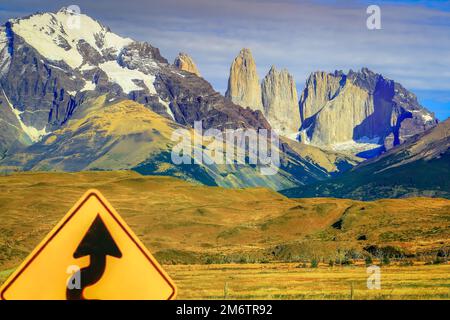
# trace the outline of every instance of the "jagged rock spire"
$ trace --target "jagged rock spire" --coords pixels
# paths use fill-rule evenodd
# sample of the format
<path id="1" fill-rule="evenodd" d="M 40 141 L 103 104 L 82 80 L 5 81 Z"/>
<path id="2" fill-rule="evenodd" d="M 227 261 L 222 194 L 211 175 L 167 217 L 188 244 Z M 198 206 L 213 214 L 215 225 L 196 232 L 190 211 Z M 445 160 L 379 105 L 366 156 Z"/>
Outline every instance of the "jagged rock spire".
<path id="1" fill-rule="evenodd" d="M 273 128 L 283 135 L 295 135 L 299 130 L 301 123 L 298 101 L 298 96 L 295 82 L 293 76 L 285 69 L 278 71 L 273 65 L 270 70 L 263 80 L 261 87 L 262 87 L 262 100 L 266 117 Z"/>
<path id="2" fill-rule="evenodd" d="M 189 72 L 198 75 L 196 76 L 201 76 L 199 71 L 195 63 L 191 57 L 188 54 L 180 52 L 174 61 L 174 66 L 181 70 Z"/>
<path id="3" fill-rule="evenodd" d="M 254 110 L 264 111 L 263 109 L 260 83 L 256 68 L 256 65 L 251 52 L 249 49 L 244 48 L 234 60 L 231 66 L 228 84 L 228 88 L 226 92 L 226 97 L 230 98 L 235 103 L 244 107 L 248 107 Z"/>

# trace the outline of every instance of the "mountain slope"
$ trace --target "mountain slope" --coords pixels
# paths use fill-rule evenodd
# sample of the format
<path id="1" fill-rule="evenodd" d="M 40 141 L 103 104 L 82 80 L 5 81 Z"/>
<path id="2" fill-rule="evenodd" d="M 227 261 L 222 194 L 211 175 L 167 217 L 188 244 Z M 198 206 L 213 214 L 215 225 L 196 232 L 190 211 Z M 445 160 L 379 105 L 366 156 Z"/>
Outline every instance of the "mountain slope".
<path id="1" fill-rule="evenodd" d="M 56 171 L 74 171 L 94 169 L 111 170 L 127 169 L 140 163 L 153 154 L 165 149 L 175 125 L 163 117 L 145 108 L 144 106 L 128 100 L 105 105 L 105 95 L 89 103 L 83 104 L 75 115 L 62 127 L 45 136 L 43 140 L 30 146 L 22 152 L 17 153 L 5 159 L 6 166 L 16 166 L 24 170 L 45 171 L 49 170 Z"/>
<path id="2" fill-rule="evenodd" d="M 295 188 L 282 191 L 284 195 L 291 197 L 333 196 L 342 198 L 363 199 L 394 198 L 423 195 L 421 196 L 429 196 L 450 198 L 450 118 L 435 127 L 409 140 L 404 144 L 392 149 L 379 157 L 365 162 L 339 177 L 325 182 L 299 188 Z"/>
<path id="3" fill-rule="evenodd" d="M 78 108 L 76 113 L 60 128 L 47 135 L 41 140 L 0 160 L 0 169 L 4 171 L 66 171 L 70 172 L 88 170 L 118 170 L 133 169 L 145 175 L 167 175 L 174 176 L 208 185 L 218 185 L 226 187 L 264 186 L 278 190 L 325 179 L 343 169 L 332 165 L 344 161 L 347 168 L 358 163 L 358 159 L 349 158 L 337 159 L 319 150 L 308 152 L 309 156 L 298 151 L 298 143 L 292 142 L 282 144 L 280 169 L 273 175 L 262 175 L 258 165 L 250 165 L 239 162 L 228 164 L 203 163 L 193 164 L 193 153 L 188 155 L 192 163 L 175 165 L 172 159 L 172 152 L 180 140 L 173 138 L 176 130 L 183 130 L 190 141 L 194 141 L 194 136 L 198 135 L 194 130 L 179 124 L 148 109 L 143 105 L 130 100 L 117 100 L 107 103 L 105 95 L 98 98 L 86 100 Z M 203 151 L 209 151 L 213 146 L 203 140 L 200 146 Z M 319 161 L 310 160 L 320 157 Z M 193 145 L 193 150 L 198 147 Z"/>
<path id="4" fill-rule="evenodd" d="M 16 111 L 1 90 L 0 93 L 0 160 L 4 158 L 8 154 L 14 153 L 15 151 L 33 143 L 33 139 L 37 138 L 35 134 L 38 131 L 30 131 L 26 132 L 28 128 L 24 124 L 20 117 L 20 113 Z"/>
<path id="5" fill-rule="evenodd" d="M 172 138 L 174 131 L 183 127 L 131 100 L 124 100 L 108 103 L 105 95 L 95 99 L 89 100 L 80 105 L 76 113 L 60 128 L 47 135 L 40 141 L 0 161 L 1 169 L 9 171 L 15 170 L 36 171 L 68 171 L 72 172 L 86 170 L 121 170 L 141 167 L 145 164 L 152 163 L 152 170 L 146 170 L 147 174 L 162 174 L 178 176 L 187 180 L 196 181 L 213 185 L 221 184 L 208 170 L 205 166 L 175 166 L 171 160 L 171 151 L 176 142 Z M 263 178 L 259 182 L 277 189 L 285 185 L 293 185 L 286 179 L 273 177 Z M 242 175 L 247 174 L 247 179 L 251 180 L 251 176 L 257 176 L 257 170 L 253 168 L 247 168 Z M 216 174 L 220 177 L 227 170 L 223 169 Z"/>

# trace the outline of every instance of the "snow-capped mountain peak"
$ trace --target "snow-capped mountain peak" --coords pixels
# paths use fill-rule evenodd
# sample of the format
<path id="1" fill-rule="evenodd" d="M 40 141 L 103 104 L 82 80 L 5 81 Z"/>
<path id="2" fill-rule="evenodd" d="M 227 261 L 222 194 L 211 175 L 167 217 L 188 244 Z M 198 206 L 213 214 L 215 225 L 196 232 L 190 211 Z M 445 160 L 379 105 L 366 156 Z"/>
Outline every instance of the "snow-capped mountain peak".
<path id="1" fill-rule="evenodd" d="M 134 41 L 129 38 L 125 38 L 112 33 L 109 29 L 87 15 L 81 14 L 76 14 L 63 8 L 56 13 L 41 13 L 35 14 L 23 19 L 16 19 L 10 20 L 10 25 L 14 33 L 22 37 L 26 42 L 37 50 L 42 55 L 50 60 L 57 61 L 63 61 L 70 67 L 74 69 L 79 67 L 85 63 L 84 59 L 86 48 L 86 44 L 101 55 L 110 54 L 117 55 L 123 47 Z"/>
<path id="2" fill-rule="evenodd" d="M 164 98 L 159 97 L 154 82 L 161 65 L 168 66 L 167 61 L 160 55 L 159 50 L 147 43 L 135 41 L 130 38 L 119 36 L 94 19 L 84 14 L 79 14 L 63 7 L 57 12 L 38 13 L 22 18 L 8 20 L 0 29 L 0 101 L 8 101 L 11 108 L 0 108 L 0 121 L 3 113 L 7 113 L 7 125 L 25 133 L 32 142 L 39 141 L 45 134 L 58 128 L 68 121 L 78 106 L 88 97 L 107 94 L 115 98 L 131 98 L 152 106 L 164 115 L 170 116 L 171 112 Z"/>

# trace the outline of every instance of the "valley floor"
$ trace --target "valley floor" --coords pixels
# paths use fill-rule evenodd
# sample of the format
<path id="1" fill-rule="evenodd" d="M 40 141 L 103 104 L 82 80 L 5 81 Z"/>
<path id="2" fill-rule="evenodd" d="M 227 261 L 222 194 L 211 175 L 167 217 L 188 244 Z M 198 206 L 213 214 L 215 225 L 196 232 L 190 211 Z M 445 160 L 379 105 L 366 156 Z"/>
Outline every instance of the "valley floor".
<path id="1" fill-rule="evenodd" d="M 365 265 L 357 266 L 335 267 L 322 266 L 318 268 L 300 268 L 298 263 L 270 263 L 268 264 L 238 264 L 216 265 L 178 265 L 165 267 L 176 283 L 179 291 L 178 299 L 340 299 L 355 299 L 359 300 L 372 299 L 450 299 L 450 265 L 390 266 L 381 266 L 381 290 L 368 290 L 366 282 L 368 277 Z"/>
<path id="2" fill-rule="evenodd" d="M 393 299 L 397 300 L 432 299 L 450 299 L 450 264 L 434 265 L 394 266 L 381 266 L 381 290 L 367 288 L 367 274 L 365 265 L 338 267 L 320 266 L 316 268 L 304 268 L 297 263 L 269 263 L 267 264 L 230 264 L 208 265 L 167 265 L 163 267 L 172 277 L 178 288 L 178 294 L 177 299 L 227 299 L 231 300 L 248 299 L 288 299 L 299 300 L 307 299 L 322 300 L 335 299 L 340 300 Z M 12 271 L 12 270 L 0 272 L 0 285 Z"/>

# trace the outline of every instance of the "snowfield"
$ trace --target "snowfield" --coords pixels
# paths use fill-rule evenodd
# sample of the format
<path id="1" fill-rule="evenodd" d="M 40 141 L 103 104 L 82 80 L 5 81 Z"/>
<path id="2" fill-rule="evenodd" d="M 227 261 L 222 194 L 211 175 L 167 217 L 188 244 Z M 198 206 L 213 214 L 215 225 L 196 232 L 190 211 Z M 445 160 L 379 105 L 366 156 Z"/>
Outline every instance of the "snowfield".
<path id="1" fill-rule="evenodd" d="M 21 37 L 41 54 L 50 60 L 59 61 L 63 61 L 73 69 L 80 67 L 83 63 L 83 58 L 77 47 L 79 41 L 83 40 L 100 53 L 105 49 L 111 49 L 117 53 L 125 46 L 131 43 L 133 40 L 129 38 L 123 38 L 113 33 L 88 16 L 81 14 L 75 17 L 70 13 L 61 9 L 57 14 L 49 13 L 37 14 L 25 19 L 15 20 L 11 20 L 13 31 Z M 79 28 L 75 27 L 70 24 L 70 19 L 79 18 L 80 20 Z"/>

